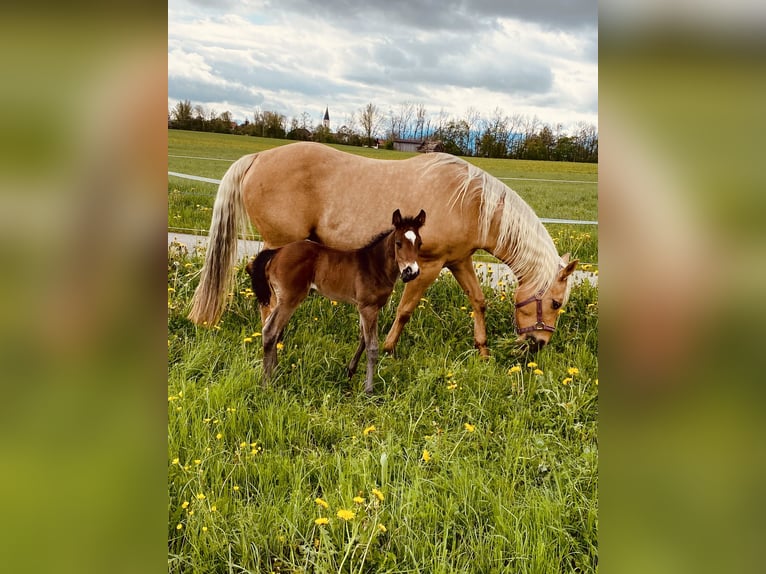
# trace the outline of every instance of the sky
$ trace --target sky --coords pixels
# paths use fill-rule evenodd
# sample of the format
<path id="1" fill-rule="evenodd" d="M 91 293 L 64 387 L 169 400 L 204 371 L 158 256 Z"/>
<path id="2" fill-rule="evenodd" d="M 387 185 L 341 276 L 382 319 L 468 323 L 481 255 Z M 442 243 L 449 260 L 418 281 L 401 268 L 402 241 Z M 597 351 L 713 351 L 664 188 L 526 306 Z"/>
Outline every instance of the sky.
<path id="1" fill-rule="evenodd" d="M 408 105 L 424 106 L 429 116 L 466 117 L 472 110 L 484 118 L 520 114 L 569 131 L 582 121 L 598 127 L 598 31 L 597 0 L 555 0 L 544 2 L 516 0 L 168 0 L 168 109 L 182 99 L 216 112 L 230 111 L 235 121 L 253 120 L 255 110 L 276 111 L 290 120 L 308 112 L 312 125 L 319 123 L 328 107 L 332 130 L 349 123 L 370 102 L 384 115 Z"/>

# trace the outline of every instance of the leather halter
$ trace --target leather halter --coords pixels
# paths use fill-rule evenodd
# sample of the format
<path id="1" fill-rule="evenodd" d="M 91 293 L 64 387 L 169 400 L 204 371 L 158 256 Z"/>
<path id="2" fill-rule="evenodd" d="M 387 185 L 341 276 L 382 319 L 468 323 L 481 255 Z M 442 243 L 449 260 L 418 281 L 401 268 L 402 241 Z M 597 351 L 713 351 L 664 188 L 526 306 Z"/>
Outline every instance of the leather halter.
<path id="1" fill-rule="evenodd" d="M 533 302 L 536 302 L 537 322 L 530 326 L 522 328 L 517 328 L 517 333 L 521 334 L 533 331 L 545 331 L 554 332 L 556 327 L 547 324 L 543 321 L 542 306 L 542 299 L 543 291 L 541 291 L 536 294 L 528 298 L 521 302 L 516 303 L 515 306 L 517 309 Z"/>

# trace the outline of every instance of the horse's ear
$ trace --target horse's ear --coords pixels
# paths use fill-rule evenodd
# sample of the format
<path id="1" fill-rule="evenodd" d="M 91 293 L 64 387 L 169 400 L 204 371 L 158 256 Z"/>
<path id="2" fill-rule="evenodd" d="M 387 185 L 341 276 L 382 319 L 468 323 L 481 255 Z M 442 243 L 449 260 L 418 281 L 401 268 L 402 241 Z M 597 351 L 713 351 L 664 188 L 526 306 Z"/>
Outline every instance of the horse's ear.
<path id="1" fill-rule="evenodd" d="M 394 226 L 398 226 L 401 224 L 402 218 L 401 214 L 399 209 L 396 209 L 393 214 L 392 221 L 392 222 Z"/>
<path id="2" fill-rule="evenodd" d="M 423 226 L 425 223 L 426 218 L 426 214 L 424 210 L 422 208 L 416 218 L 416 222 L 419 226 Z"/>
<path id="3" fill-rule="evenodd" d="M 576 259 L 572 261 L 569 261 L 569 255 L 567 252 L 562 258 L 562 262 L 567 264 L 564 268 L 560 270 L 558 277 L 559 281 L 565 281 L 574 270 L 579 262 L 580 261 Z"/>

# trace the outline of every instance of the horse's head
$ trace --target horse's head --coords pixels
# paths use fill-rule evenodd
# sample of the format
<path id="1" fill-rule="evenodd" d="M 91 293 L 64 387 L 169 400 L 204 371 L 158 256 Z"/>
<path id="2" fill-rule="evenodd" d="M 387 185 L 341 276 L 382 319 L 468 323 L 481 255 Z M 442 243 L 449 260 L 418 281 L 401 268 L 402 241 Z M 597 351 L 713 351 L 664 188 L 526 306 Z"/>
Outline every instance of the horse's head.
<path id="1" fill-rule="evenodd" d="M 550 287 L 544 292 L 534 292 L 527 286 L 520 284 L 515 295 L 515 319 L 518 336 L 518 341 L 526 341 L 535 350 L 539 350 L 548 343 L 555 329 L 556 321 L 561 310 L 568 300 L 570 288 L 569 279 L 579 260 L 569 261 L 569 254 L 565 254 L 562 258 L 562 265 Z"/>
<path id="2" fill-rule="evenodd" d="M 394 236 L 395 256 L 402 280 L 405 283 L 416 278 L 420 272 L 418 262 L 419 250 L 422 242 L 418 230 L 424 225 L 426 216 L 425 211 L 421 209 L 417 217 L 402 217 L 398 208 L 393 214 L 392 222 L 395 228 L 393 232 Z"/>

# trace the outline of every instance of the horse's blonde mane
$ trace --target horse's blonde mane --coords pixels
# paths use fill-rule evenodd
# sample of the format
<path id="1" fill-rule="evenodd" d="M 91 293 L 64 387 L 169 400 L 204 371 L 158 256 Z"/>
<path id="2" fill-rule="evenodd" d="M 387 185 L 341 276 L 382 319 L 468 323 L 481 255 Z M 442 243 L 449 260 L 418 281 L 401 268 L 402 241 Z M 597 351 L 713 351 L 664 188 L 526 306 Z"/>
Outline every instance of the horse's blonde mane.
<path id="1" fill-rule="evenodd" d="M 457 157 L 446 154 L 432 154 L 432 160 L 427 164 L 426 169 L 452 164 L 464 167 L 466 171 L 461 177 L 450 199 L 450 205 L 454 208 L 459 202 L 462 207 L 465 201 L 477 198 L 480 202 L 479 237 L 482 244 L 489 246 L 491 226 L 496 212 L 499 208 L 501 212 L 493 255 L 504 261 L 520 281 L 530 285 L 535 292 L 548 289 L 559 269 L 561 259 L 551 237 L 535 213 L 517 193 L 499 180 L 476 166 Z"/>

